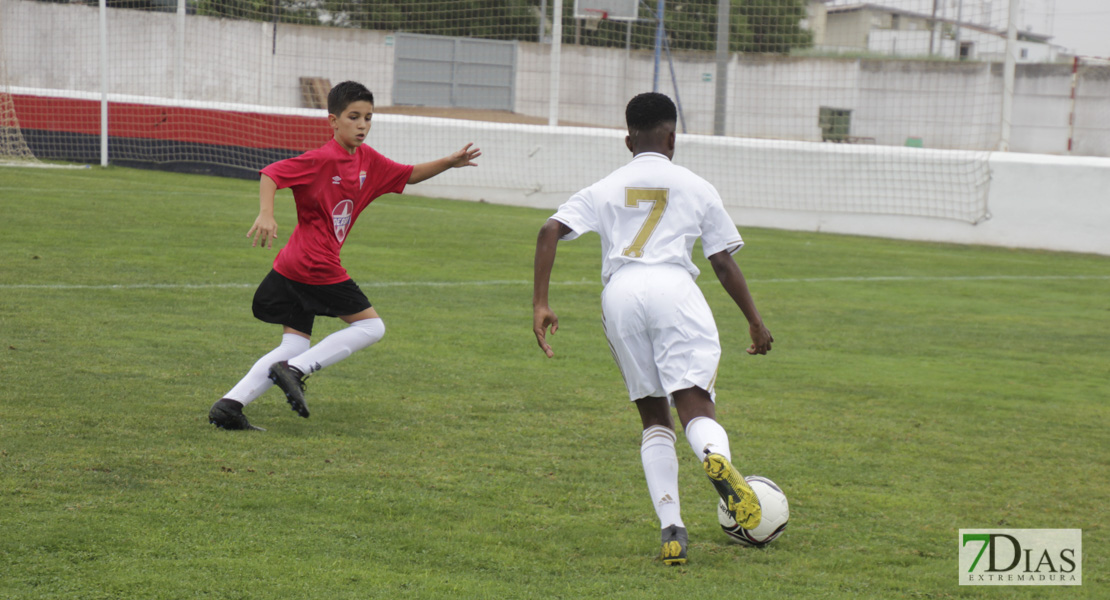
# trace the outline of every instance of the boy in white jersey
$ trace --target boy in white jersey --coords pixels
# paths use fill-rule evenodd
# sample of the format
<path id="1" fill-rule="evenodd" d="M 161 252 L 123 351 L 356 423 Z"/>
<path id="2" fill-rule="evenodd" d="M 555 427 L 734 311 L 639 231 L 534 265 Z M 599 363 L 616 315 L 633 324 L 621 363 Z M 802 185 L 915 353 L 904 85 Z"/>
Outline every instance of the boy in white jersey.
<path id="1" fill-rule="evenodd" d="M 643 425 L 641 456 L 649 491 L 662 528 L 662 560 L 667 564 L 686 563 L 687 534 L 680 515 L 676 440 L 670 406 L 674 405 L 689 442 L 729 511 L 744 528 L 756 528 L 762 516 L 758 498 L 732 464 L 727 433 L 715 420 L 714 383 L 721 351 L 713 315 L 694 280 L 699 272 L 690 257 L 698 237 L 719 281 L 746 317 L 752 342 L 748 354 L 767 354 L 774 340 L 759 315 L 743 275 L 732 256 L 744 244 L 714 187 L 690 171 L 671 163 L 675 148 L 677 112 L 670 99 L 659 93 L 644 93 L 633 98 L 626 107 L 627 147 L 635 156 L 630 163 L 571 197 L 539 230 L 534 265 L 534 335 L 548 358 L 554 355 L 545 335 L 558 331 L 558 318 L 548 305 L 549 282 L 559 240 L 571 240 L 588 231 L 599 232 L 602 243 L 602 306 L 604 331 L 633 402 L 637 405 Z"/>

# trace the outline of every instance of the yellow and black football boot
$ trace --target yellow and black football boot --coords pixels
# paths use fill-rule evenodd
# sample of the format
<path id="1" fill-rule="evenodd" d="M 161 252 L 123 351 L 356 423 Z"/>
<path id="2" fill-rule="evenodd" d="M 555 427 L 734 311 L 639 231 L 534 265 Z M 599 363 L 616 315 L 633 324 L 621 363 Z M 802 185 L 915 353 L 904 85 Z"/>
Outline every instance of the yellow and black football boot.
<path id="1" fill-rule="evenodd" d="M 754 491 L 739 472 L 734 468 L 726 457 L 718 453 L 707 452 L 703 465 L 707 475 L 713 484 L 725 505 L 728 513 L 743 529 L 752 529 L 757 528 L 761 520 L 761 506 L 758 498 Z"/>

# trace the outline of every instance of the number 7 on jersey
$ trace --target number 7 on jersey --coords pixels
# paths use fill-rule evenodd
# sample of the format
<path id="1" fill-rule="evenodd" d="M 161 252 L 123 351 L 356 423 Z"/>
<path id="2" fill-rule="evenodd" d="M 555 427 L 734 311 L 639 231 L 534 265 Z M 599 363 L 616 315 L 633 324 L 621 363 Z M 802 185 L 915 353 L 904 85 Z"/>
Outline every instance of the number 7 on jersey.
<path id="1" fill-rule="evenodd" d="M 646 219 L 637 233 L 632 243 L 621 252 L 625 256 L 635 258 L 643 258 L 643 248 L 657 227 L 666 208 L 669 190 L 665 188 L 626 188 L 625 208 L 638 208 L 643 203 L 651 203 L 651 207 Z"/>

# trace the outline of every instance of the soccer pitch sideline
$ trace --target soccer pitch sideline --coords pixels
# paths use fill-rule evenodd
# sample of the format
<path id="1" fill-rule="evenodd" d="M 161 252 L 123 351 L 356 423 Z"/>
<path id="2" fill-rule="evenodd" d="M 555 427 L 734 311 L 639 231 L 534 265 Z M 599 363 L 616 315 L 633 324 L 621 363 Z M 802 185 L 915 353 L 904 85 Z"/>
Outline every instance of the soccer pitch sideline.
<path id="1" fill-rule="evenodd" d="M 1084 529 L 1083 586 L 1066 589 L 1067 598 L 1107 597 L 1110 448 L 1107 367 L 1110 362 L 1110 258 L 740 228 L 749 246 L 736 255 L 776 342 L 768 357 L 747 356 L 747 325 L 696 249 L 703 288 L 718 320 L 724 351 L 717 387 L 720 422 L 730 431 L 735 462 L 743 473 L 765 475 L 782 486 L 792 505 L 786 534 L 763 550 L 731 545 L 716 524 L 716 496 L 683 439 L 678 440 L 683 513 L 690 534 L 689 565 L 669 569 L 658 560 L 659 534 L 639 463 L 640 428 L 600 329 L 599 238 L 591 235 L 560 247 L 550 299 L 561 320 L 551 361 L 541 354 L 531 332 L 531 271 L 535 235 L 549 211 L 411 197 L 386 196 L 368 207 L 345 246 L 343 261 L 388 324 L 384 341 L 309 380 L 310 420 L 297 417 L 274 389 L 247 409 L 266 433 L 219 431 L 207 423 L 207 410 L 278 338 L 278 328 L 252 319 L 249 300 L 276 252 L 252 247 L 245 235 L 258 211 L 256 182 L 123 169 L 59 170 L 5 168 L 0 173 L 0 598 L 629 598 L 1044 598 L 1045 587 L 977 588 L 958 585 L 959 528 Z M 279 193 L 277 216 L 283 240 L 296 222 L 290 193 Z M 317 322 L 316 340 L 340 326 L 330 319 Z"/>

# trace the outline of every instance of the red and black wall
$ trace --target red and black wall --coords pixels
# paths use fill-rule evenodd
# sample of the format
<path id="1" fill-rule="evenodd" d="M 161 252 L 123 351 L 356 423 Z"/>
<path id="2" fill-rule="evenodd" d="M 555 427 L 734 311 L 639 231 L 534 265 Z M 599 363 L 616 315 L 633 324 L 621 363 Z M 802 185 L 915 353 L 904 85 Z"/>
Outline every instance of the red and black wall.
<path id="1" fill-rule="evenodd" d="M 259 169 L 275 161 L 297 155 L 325 144 L 332 134 L 326 118 L 224 111 L 223 110 L 110 102 L 108 108 L 109 162 L 117 165 L 248 178 L 257 178 Z M 100 102 L 96 100 L 19 95 L 12 95 L 21 131 L 33 154 L 39 159 L 94 163 L 100 162 Z"/>

